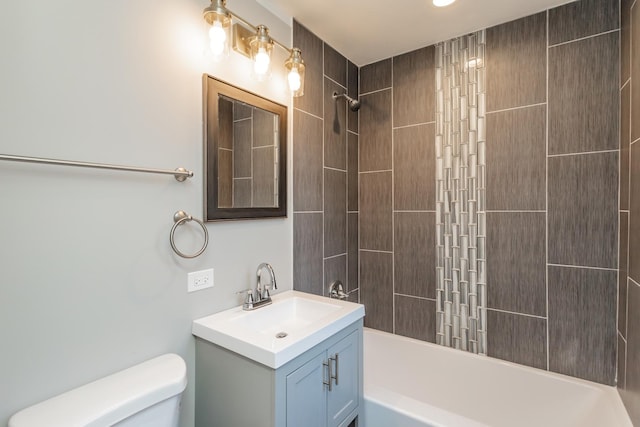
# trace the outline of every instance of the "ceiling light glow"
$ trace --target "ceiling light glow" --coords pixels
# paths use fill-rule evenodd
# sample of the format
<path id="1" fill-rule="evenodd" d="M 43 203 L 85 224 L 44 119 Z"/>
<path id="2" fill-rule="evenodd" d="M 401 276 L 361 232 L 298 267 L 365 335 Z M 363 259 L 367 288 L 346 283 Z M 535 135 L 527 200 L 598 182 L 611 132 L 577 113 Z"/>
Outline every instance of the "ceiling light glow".
<path id="1" fill-rule="evenodd" d="M 433 4 L 438 7 L 442 7 L 450 5 L 450 4 L 454 3 L 455 0 L 433 0 Z"/>

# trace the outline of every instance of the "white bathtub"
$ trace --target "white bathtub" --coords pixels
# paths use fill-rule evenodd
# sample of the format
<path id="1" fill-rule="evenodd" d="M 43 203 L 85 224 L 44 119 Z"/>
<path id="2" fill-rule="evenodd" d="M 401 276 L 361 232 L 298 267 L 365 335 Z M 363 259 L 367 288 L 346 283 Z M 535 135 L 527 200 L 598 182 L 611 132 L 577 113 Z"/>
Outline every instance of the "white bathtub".
<path id="1" fill-rule="evenodd" d="M 365 328 L 364 339 L 364 427 L 556 427 L 633 427 L 615 388 L 522 366 Z"/>

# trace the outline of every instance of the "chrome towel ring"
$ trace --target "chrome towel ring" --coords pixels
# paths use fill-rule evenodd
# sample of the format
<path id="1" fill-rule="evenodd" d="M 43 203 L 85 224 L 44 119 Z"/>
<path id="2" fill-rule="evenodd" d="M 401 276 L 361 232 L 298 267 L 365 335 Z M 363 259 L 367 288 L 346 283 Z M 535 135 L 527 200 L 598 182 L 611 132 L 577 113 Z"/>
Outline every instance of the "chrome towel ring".
<path id="1" fill-rule="evenodd" d="M 175 253 L 181 257 L 186 258 L 194 258 L 199 256 L 204 252 L 208 245 L 209 237 L 207 229 L 204 223 L 200 220 L 189 215 L 183 211 L 177 211 L 174 215 L 174 221 L 175 223 L 172 228 L 170 234 L 170 242 L 171 246 Z M 175 244 L 174 237 L 175 232 L 178 226 L 190 221 L 194 221 L 198 223 L 201 227 L 204 233 L 205 238 L 204 243 L 201 249 L 194 254 L 190 255 L 185 254 L 178 249 Z"/>

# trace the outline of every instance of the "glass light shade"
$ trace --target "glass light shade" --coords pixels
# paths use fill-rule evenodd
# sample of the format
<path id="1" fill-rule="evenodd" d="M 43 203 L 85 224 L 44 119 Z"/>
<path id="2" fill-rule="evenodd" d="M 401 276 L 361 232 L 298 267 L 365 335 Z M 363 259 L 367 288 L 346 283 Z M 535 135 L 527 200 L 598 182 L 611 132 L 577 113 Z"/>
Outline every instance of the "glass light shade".
<path id="1" fill-rule="evenodd" d="M 455 0 L 433 0 L 433 4 L 438 7 L 442 7 L 447 6 L 455 2 Z"/>
<path id="2" fill-rule="evenodd" d="M 215 20 L 209 31 L 210 49 L 214 59 L 219 60 L 229 55 L 230 35 L 230 24 L 224 25 L 224 23 L 218 20 Z"/>
<path id="3" fill-rule="evenodd" d="M 253 74 L 256 79 L 260 81 L 263 81 L 271 77 L 271 56 L 273 49 L 273 42 L 268 34 L 268 30 L 265 26 L 261 25 L 257 27 L 256 36 L 251 40 L 250 45 L 251 58 L 253 61 Z"/>
<path id="4" fill-rule="evenodd" d="M 226 4 L 226 0 L 212 0 L 211 5 L 204 10 L 204 18 L 211 26 L 209 29 L 209 48 L 214 60 L 218 61 L 229 55 L 231 20 L 231 15 L 225 8 Z"/>
<path id="5" fill-rule="evenodd" d="M 289 88 L 293 97 L 298 97 L 304 95 L 304 88 L 305 66 L 301 55 L 301 51 L 297 48 L 293 48 L 290 56 L 285 63 L 285 67 L 288 73 L 287 76 Z"/>

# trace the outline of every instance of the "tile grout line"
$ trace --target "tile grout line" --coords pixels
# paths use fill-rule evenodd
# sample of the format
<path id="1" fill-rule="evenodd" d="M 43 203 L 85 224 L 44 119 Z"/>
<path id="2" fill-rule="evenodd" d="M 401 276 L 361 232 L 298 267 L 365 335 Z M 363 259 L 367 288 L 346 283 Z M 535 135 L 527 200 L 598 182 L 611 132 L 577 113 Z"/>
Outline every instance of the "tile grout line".
<path id="1" fill-rule="evenodd" d="M 620 337 L 625 343 L 626 345 L 627 341 L 625 337 L 624 336 L 623 334 L 622 336 L 622 334 L 618 329 L 617 334 L 617 335 L 621 336 Z M 625 358 L 626 360 L 626 357 Z"/>
<path id="2" fill-rule="evenodd" d="M 321 214 L 324 212 L 322 211 L 293 211 L 294 214 Z"/>
<path id="3" fill-rule="evenodd" d="M 318 119 L 324 122 L 324 119 L 314 114 L 301 109 L 296 107 L 294 107 L 294 111 L 297 111 L 310 116 Z M 324 92 L 324 89 L 323 90 Z M 324 107 L 323 108 L 324 110 Z"/>
<path id="4" fill-rule="evenodd" d="M 390 123 L 391 143 L 391 220 L 392 254 L 393 252 L 392 259 L 392 330 L 395 335 L 396 332 L 396 313 L 395 290 L 395 217 L 394 213 L 395 203 L 394 169 L 394 145 L 395 141 L 394 134 L 394 92 L 393 88 L 394 84 L 394 59 L 392 56 L 391 61 L 391 86 L 390 90 L 391 106 L 391 119 Z"/>
<path id="5" fill-rule="evenodd" d="M 434 302 L 436 301 L 434 298 L 424 297 L 406 294 L 400 293 L 394 293 L 394 296 L 399 296 L 416 299 L 423 300 L 431 301 Z"/>
<path id="6" fill-rule="evenodd" d="M 393 88 L 391 87 L 385 87 L 387 88 L 383 88 L 375 90 L 365 93 L 360 94 L 360 97 L 366 96 L 377 93 L 385 91 L 390 90 Z"/>
<path id="7" fill-rule="evenodd" d="M 546 260 L 545 273 L 546 307 L 546 370 L 550 371 L 550 335 L 549 284 L 549 196 L 549 105 L 549 53 L 550 49 L 549 44 L 549 9 L 546 12 L 546 62 L 545 66 L 546 76 L 546 100 L 545 123 L 545 144 L 546 154 L 545 158 L 546 162 L 545 167 L 545 184 L 546 188 L 545 195 L 545 256 Z"/>
<path id="8" fill-rule="evenodd" d="M 393 170 L 392 169 L 388 169 L 386 170 L 382 170 L 364 171 L 360 171 L 359 174 L 363 174 L 380 173 L 384 173 L 393 172 Z"/>
<path id="9" fill-rule="evenodd" d="M 499 113 L 504 112 L 519 110 L 529 108 L 540 106 L 547 105 L 547 102 L 543 102 L 541 103 L 537 103 L 520 106 L 513 107 L 502 109 L 490 111 L 486 111 L 486 115 Z"/>
<path id="10" fill-rule="evenodd" d="M 597 37 L 602 36 L 620 31 L 619 27 L 618 29 L 615 29 L 606 31 L 596 34 L 579 38 L 559 43 L 552 45 L 548 45 L 549 49 L 569 44 L 590 39 Z"/>
<path id="11" fill-rule="evenodd" d="M 567 157 L 585 155 L 599 154 L 606 153 L 616 153 L 620 151 L 620 149 L 612 149 L 610 150 L 601 150 L 597 151 L 579 152 L 572 153 L 556 154 L 548 154 L 548 158 Z"/>
<path id="12" fill-rule="evenodd" d="M 346 173 L 348 171 L 346 170 L 345 170 L 328 166 L 324 166 L 324 169 L 326 169 L 334 171 Z"/>
<path id="13" fill-rule="evenodd" d="M 629 327 L 629 281 L 634 282 L 629 275 L 629 263 L 630 257 L 629 244 L 631 232 L 630 225 L 631 208 L 630 204 L 631 198 L 631 172 L 632 146 L 635 141 L 631 141 L 633 132 L 632 131 L 633 115 L 631 105 L 631 95 L 634 84 L 631 78 L 631 63 L 629 65 L 630 70 L 628 82 L 629 86 L 629 132 L 628 136 L 629 144 L 628 168 L 629 174 L 627 177 L 628 186 L 627 191 L 627 205 L 629 209 L 629 213 L 627 219 L 627 245 L 626 256 L 627 270 L 625 276 L 626 295 L 625 296 L 625 314 L 624 337 L 628 335 Z M 629 8 L 630 20 L 630 26 L 629 30 L 630 36 L 630 40 L 629 53 L 631 62 L 631 53 L 633 50 L 634 42 L 631 36 L 633 28 L 633 21 L 632 16 L 633 9 L 636 5 L 636 0 L 634 0 Z M 627 387 L 626 383 L 628 363 L 628 355 L 625 337 L 625 353 L 624 357 L 625 373 L 625 388 Z"/>
<path id="14" fill-rule="evenodd" d="M 326 190 L 325 185 L 326 176 L 325 169 L 325 145 L 326 141 L 324 129 L 325 105 L 325 95 L 326 97 L 324 80 L 323 78 L 322 85 L 322 114 L 323 118 L 322 141 L 322 212 L 322 255 L 323 259 L 322 264 L 322 291 L 321 295 L 325 297 L 326 270 L 325 261 L 324 259 L 326 251 L 326 247 L 325 212 L 326 208 L 325 203 L 325 194 Z M 326 44 L 323 40 L 322 45 L 322 76 L 325 77 L 325 46 Z"/>
<path id="15" fill-rule="evenodd" d="M 253 116 L 249 116 L 251 117 L 247 117 L 238 119 L 234 119 L 233 122 L 234 124 L 246 121 L 253 120 Z"/>
<path id="16" fill-rule="evenodd" d="M 358 199 L 358 203 L 357 230 L 358 234 L 357 257 L 358 297 L 358 303 L 361 303 L 362 296 L 361 287 L 361 267 L 360 269 L 361 259 L 360 255 L 361 247 L 361 222 L 361 217 L 360 213 L 361 205 L 360 201 L 361 193 L 360 166 L 360 140 L 358 136 L 357 150 L 357 169 L 356 173 L 357 177 Z M 357 89 L 358 99 L 361 99 L 360 91 L 361 81 L 361 67 L 357 67 L 358 80 Z M 359 115 L 359 111 L 357 112 L 358 118 L 358 135 L 360 134 L 361 121 Z"/>
<path id="17" fill-rule="evenodd" d="M 323 258 L 324 260 L 325 261 L 341 257 L 347 255 L 346 251 L 345 253 L 341 253 L 336 255 L 328 256 Z"/>
<path id="18" fill-rule="evenodd" d="M 620 91 L 622 91 L 626 85 L 630 83 L 631 79 L 631 77 L 629 77 L 622 85 L 620 88 Z"/>
<path id="19" fill-rule="evenodd" d="M 548 318 L 544 316 L 535 315 L 531 314 L 513 311 L 506 310 L 495 308 L 487 307 L 487 310 L 490 311 L 498 312 L 508 314 L 533 318 L 548 320 Z"/>
<path id="20" fill-rule="evenodd" d="M 545 213 L 548 211 L 544 210 L 487 210 L 484 212 L 489 213 Z"/>
<path id="21" fill-rule="evenodd" d="M 349 252 L 350 235 L 349 218 L 349 160 L 349 126 L 350 128 L 349 113 L 346 107 L 345 109 L 345 121 L 346 125 L 345 140 L 345 167 L 346 171 L 345 184 L 345 247 L 346 254 L 345 279 L 347 294 L 348 296 L 351 285 L 349 278 L 349 263 L 350 259 Z M 345 56 L 345 69 L 346 87 L 345 89 L 348 96 L 349 93 L 349 60 Z"/>
<path id="22" fill-rule="evenodd" d="M 430 121 L 428 122 L 424 122 L 406 125 L 400 126 L 392 126 L 392 130 L 395 130 L 409 128 L 427 125 L 431 124 L 435 124 L 435 121 Z"/>
<path id="23" fill-rule="evenodd" d="M 325 74 L 323 74 L 326 79 L 334 83 L 339 86 L 346 91 L 348 91 L 347 87 L 338 82 L 327 75 Z"/>
<path id="24" fill-rule="evenodd" d="M 376 253 L 393 254 L 393 252 L 392 251 L 388 251 L 371 249 L 367 249 L 361 248 L 360 251 L 365 252 Z"/>
<path id="25" fill-rule="evenodd" d="M 565 264 L 547 263 L 548 266 L 565 268 L 586 269 L 590 270 L 611 271 L 618 271 L 616 270 L 618 269 L 614 268 L 595 267 L 591 266 L 571 265 Z"/>
<path id="26" fill-rule="evenodd" d="M 619 334 L 620 314 L 620 255 L 621 217 L 620 213 L 622 200 L 621 193 L 621 184 L 623 178 L 621 174 L 622 156 L 618 155 L 618 187 L 617 242 L 617 257 L 618 265 L 616 277 L 616 305 L 615 309 L 616 315 L 616 330 Z M 614 381 L 616 385 L 620 382 L 619 373 L 620 367 L 618 363 L 620 351 L 620 347 L 616 339 L 616 361 L 615 366 Z M 618 103 L 618 117 L 622 118 L 622 91 L 624 87 L 630 79 L 630 77 L 621 87 L 618 93 L 619 102 Z M 618 0 L 618 24 L 621 31 L 622 15 L 622 0 Z M 621 68 L 622 56 L 622 43 L 620 39 L 618 46 L 618 63 Z M 620 138 L 620 133 L 618 133 L 618 147 L 620 154 L 622 150 L 622 141 Z M 618 69 L 618 79 L 620 79 L 621 73 L 621 69 Z M 618 125 L 621 126 L 621 120 L 619 119 Z"/>

